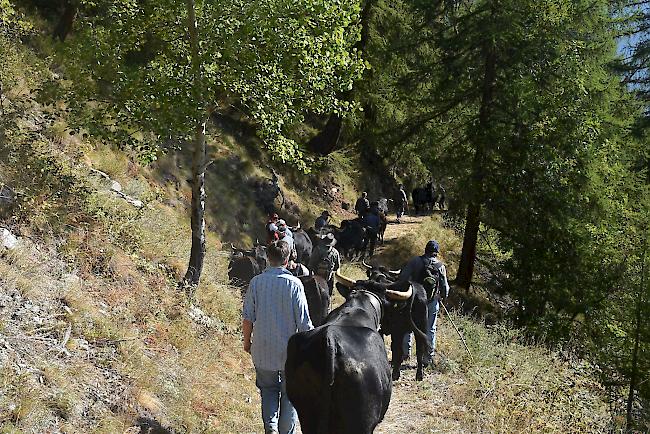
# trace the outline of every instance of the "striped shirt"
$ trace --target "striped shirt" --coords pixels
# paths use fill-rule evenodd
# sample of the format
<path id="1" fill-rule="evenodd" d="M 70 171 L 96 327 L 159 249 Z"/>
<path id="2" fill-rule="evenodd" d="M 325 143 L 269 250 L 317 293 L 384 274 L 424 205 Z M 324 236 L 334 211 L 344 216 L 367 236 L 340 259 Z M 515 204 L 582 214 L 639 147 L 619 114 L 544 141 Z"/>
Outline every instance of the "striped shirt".
<path id="1" fill-rule="evenodd" d="M 301 281 L 284 268 L 271 267 L 252 279 L 245 297 L 243 309 L 243 318 L 253 323 L 253 331 L 251 351 L 253 362 L 257 369 L 267 370 L 282 371 L 286 360 L 286 351 L 289 338 L 297 332 L 311 330 L 313 326 L 310 319 L 304 289 Z"/>

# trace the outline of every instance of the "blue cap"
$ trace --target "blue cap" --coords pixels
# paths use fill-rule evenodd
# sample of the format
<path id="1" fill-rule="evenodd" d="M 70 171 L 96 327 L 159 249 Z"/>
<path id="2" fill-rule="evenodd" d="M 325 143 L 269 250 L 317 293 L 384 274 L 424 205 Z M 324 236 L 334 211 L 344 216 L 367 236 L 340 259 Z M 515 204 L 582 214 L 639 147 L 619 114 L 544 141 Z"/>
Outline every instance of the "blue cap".
<path id="1" fill-rule="evenodd" d="M 425 253 L 431 254 L 432 253 L 438 253 L 439 251 L 439 243 L 435 240 L 430 240 L 426 245 L 425 249 Z"/>

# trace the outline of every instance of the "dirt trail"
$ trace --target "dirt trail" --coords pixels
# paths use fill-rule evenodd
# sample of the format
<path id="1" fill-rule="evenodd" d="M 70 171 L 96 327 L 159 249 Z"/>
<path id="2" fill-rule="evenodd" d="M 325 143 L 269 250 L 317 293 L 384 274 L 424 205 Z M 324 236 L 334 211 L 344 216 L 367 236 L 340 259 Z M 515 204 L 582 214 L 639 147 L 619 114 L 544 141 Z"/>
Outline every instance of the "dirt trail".
<path id="1" fill-rule="evenodd" d="M 436 374 L 429 370 L 425 371 L 425 379 L 421 382 L 415 382 L 415 358 L 413 354 L 410 360 L 402 365 L 402 375 L 399 381 L 393 383 L 393 392 L 389 408 L 384 420 L 375 430 L 376 434 L 422 433 L 435 431 L 434 415 L 436 414 L 436 407 L 443 402 L 444 386 Z M 385 235 L 385 242 L 390 244 L 390 241 L 415 230 L 424 218 L 420 217 L 403 217 L 398 225 L 393 217 L 389 222 Z M 390 345 L 390 337 L 385 337 L 387 345 Z M 380 246 L 377 253 L 381 253 L 382 247 Z"/>

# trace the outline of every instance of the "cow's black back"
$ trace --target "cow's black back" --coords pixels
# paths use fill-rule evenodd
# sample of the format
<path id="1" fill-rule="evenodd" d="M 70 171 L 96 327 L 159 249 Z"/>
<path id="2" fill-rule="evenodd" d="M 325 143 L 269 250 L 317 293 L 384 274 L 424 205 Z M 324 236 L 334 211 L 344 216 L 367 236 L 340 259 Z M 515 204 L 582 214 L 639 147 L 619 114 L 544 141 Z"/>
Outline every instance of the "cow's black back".
<path id="1" fill-rule="evenodd" d="M 319 276 L 305 276 L 300 278 L 303 284 L 308 305 L 310 318 L 315 328 L 323 324 L 328 314 L 330 299 L 329 290 L 326 280 Z"/>
<path id="2" fill-rule="evenodd" d="M 247 256 L 232 257 L 229 266 L 228 274 L 231 285 L 237 286 L 245 288 L 248 286 L 253 277 L 254 277 L 262 271 L 257 261 L 253 257 Z"/>
<path id="3" fill-rule="evenodd" d="M 331 433 L 344 434 L 370 434 L 381 421 L 387 411 L 392 390 L 391 376 L 383 339 L 378 333 L 370 328 L 326 324 L 311 331 L 299 333 L 291 337 L 288 345 L 287 362 L 285 367 L 288 396 L 298 412 L 303 434 Z"/>
<path id="4" fill-rule="evenodd" d="M 307 232 L 301 229 L 293 231 L 293 235 L 297 257 L 297 261 L 305 265 L 308 265 L 313 249 L 313 244 L 311 239 Z"/>

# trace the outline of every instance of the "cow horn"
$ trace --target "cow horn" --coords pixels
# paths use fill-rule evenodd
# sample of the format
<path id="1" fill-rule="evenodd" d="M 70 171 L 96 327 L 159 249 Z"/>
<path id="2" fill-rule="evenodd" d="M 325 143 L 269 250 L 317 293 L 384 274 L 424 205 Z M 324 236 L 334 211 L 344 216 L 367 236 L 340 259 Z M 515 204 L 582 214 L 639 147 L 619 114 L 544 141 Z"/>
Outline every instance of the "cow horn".
<path id="1" fill-rule="evenodd" d="M 398 276 L 401 272 L 401 268 L 400 270 L 389 270 L 388 272 L 392 275 Z"/>
<path id="2" fill-rule="evenodd" d="M 394 300 L 401 301 L 408 300 L 412 296 L 413 290 L 412 285 L 409 285 L 409 289 L 405 292 L 397 291 L 386 289 L 386 296 L 391 299 Z"/>
<path id="3" fill-rule="evenodd" d="M 340 274 L 339 269 L 338 271 L 337 269 L 336 274 L 337 281 L 346 287 L 351 288 L 356 284 L 356 281 L 346 277 Z"/>
<path id="4" fill-rule="evenodd" d="M 366 263 L 364 258 L 362 261 L 362 265 L 369 270 L 372 270 L 373 268 L 373 267 Z"/>

